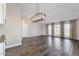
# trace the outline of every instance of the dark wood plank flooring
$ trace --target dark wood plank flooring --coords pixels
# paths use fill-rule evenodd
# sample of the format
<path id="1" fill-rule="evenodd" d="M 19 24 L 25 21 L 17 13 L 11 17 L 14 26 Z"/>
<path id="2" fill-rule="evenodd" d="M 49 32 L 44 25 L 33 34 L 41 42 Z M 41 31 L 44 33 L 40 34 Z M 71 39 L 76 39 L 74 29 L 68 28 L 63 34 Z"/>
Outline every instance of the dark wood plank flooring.
<path id="1" fill-rule="evenodd" d="M 32 56 L 35 55 L 32 51 L 36 51 L 35 49 L 37 49 L 35 46 L 40 43 L 39 42 L 42 42 L 41 45 L 43 45 L 43 43 L 46 44 L 46 45 L 43 46 L 46 46 L 48 50 L 48 52 L 44 54 L 41 54 L 41 55 L 43 55 L 43 56 L 79 56 L 79 41 L 78 40 L 62 39 L 61 38 L 54 38 L 50 36 L 38 36 L 38 37 L 23 38 L 22 45 L 14 47 L 5 50 L 5 54 L 6 56 L 27 56 L 27 55 L 30 55 L 28 50 L 30 50 L 32 54 L 31 54 Z M 30 46 L 33 47 L 34 46 L 35 47 L 34 50 L 32 48 L 27 48 L 27 46 L 29 46 L 28 44 L 30 43 L 31 45 Z M 35 54 L 39 56 L 40 54 L 38 54 L 39 52 Z M 31 42 L 35 42 L 35 43 L 32 44 Z M 45 49 L 44 47 L 41 47 Z M 38 51 L 40 48 L 38 48 Z M 41 53 L 44 53 L 43 51 Z M 32 49 L 31 51 L 30 49 Z M 36 42 L 35 41 L 36 41 Z"/>

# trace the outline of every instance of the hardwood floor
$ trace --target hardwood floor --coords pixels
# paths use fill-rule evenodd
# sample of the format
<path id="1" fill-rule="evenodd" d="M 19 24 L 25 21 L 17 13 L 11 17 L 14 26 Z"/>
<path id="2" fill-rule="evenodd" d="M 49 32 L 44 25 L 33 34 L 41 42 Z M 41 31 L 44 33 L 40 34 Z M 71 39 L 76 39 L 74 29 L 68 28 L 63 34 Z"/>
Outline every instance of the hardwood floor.
<path id="1" fill-rule="evenodd" d="M 43 56 L 41 55 L 46 56 L 79 56 L 79 41 L 77 40 L 64 39 L 58 38 L 54 38 L 50 36 L 39 36 L 37 37 L 23 38 L 22 45 L 16 47 L 10 48 L 5 50 L 5 55 L 8 56 L 31 56 L 29 55 L 34 56 L 34 55 L 37 56 Z"/>

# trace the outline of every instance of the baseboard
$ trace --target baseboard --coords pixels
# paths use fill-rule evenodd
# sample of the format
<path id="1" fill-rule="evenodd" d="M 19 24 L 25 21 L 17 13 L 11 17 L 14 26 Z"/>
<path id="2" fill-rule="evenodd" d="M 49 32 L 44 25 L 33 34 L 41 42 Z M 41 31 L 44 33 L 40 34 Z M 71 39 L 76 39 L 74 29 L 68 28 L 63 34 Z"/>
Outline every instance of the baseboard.
<path id="1" fill-rule="evenodd" d="M 39 35 L 35 36 L 29 36 L 31 37 L 35 37 L 46 36 L 44 35 Z M 22 37 L 25 38 L 30 38 L 28 37 Z"/>
<path id="2" fill-rule="evenodd" d="M 66 39 L 75 40 L 79 40 L 77 39 L 73 39 L 66 37 L 62 37 L 56 36 L 48 35 L 46 36 L 50 36 L 54 38 L 54 37 L 57 38 Z"/>
<path id="3" fill-rule="evenodd" d="M 6 49 L 14 47 L 21 45 L 22 45 L 21 41 L 20 43 L 14 44 L 15 45 L 5 46 L 5 50 Z"/>

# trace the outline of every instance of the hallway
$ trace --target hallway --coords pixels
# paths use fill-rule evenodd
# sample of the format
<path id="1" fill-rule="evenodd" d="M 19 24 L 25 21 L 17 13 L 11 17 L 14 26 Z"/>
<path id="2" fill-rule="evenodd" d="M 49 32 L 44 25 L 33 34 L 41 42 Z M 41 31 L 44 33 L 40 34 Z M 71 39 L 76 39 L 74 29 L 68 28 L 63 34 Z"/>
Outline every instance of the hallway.
<path id="1" fill-rule="evenodd" d="M 35 37 L 23 38 L 22 45 L 7 49 L 5 51 L 6 56 L 25 56 L 29 55 L 30 57 L 30 55 L 35 56 L 33 55 L 38 56 L 79 56 L 79 41 L 77 40 L 64 39 L 58 38 L 54 38 L 50 36 L 49 37 L 47 36 L 39 36 Z"/>

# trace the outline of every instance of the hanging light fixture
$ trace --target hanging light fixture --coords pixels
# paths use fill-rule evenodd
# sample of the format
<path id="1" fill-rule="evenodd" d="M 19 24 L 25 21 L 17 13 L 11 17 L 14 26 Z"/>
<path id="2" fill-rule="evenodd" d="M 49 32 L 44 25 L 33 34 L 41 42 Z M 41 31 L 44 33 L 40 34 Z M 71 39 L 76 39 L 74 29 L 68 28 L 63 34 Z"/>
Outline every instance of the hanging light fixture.
<path id="1" fill-rule="evenodd" d="M 31 20 L 34 22 L 42 21 L 45 20 L 46 14 L 39 11 L 40 9 L 40 5 L 36 3 L 36 14 L 35 15 L 31 17 Z"/>

